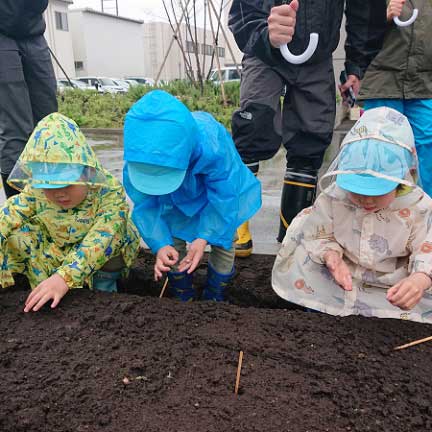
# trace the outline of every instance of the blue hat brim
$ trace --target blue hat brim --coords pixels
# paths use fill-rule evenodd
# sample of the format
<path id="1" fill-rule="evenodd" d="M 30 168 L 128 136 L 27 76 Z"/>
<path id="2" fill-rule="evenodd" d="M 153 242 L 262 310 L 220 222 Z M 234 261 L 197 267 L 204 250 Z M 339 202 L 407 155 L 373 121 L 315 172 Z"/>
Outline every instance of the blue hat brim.
<path id="1" fill-rule="evenodd" d="M 38 189 L 55 189 L 64 188 L 70 186 L 70 184 L 61 184 L 43 183 L 33 183 L 32 186 L 33 188 Z"/>
<path id="2" fill-rule="evenodd" d="M 38 162 L 30 162 L 29 166 L 32 172 L 32 187 L 38 189 L 54 189 L 67 187 L 79 180 L 84 171 L 84 166 L 80 164 L 50 163 Z M 57 183 L 59 182 L 65 182 L 63 183 Z"/>
<path id="3" fill-rule="evenodd" d="M 380 196 L 391 192 L 397 187 L 399 183 L 389 180 L 365 174 L 337 174 L 336 183 L 340 188 L 353 193 L 369 196 Z"/>
<path id="4" fill-rule="evenodd" d="M 183 170 L 174 168 L 136 162 L 128 162 L 127 168 L 130 181 L 134 188 L 143 193 L 150 195 L 164 195 L 173 192 L 179 188 L 185 178 L 186 170 Z"/>

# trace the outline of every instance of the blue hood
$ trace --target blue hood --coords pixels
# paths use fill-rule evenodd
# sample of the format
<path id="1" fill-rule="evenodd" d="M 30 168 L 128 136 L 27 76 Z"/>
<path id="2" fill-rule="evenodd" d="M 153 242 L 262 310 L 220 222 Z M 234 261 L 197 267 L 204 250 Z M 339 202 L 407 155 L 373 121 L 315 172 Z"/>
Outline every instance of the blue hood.
<path id="1" fill-rule="evenodd" d="M 195 120 L 184 104 L 171 95 L 161 90 L 155 90 L 147 94 L 134 104 L 126 115 L 124 130 L 124 139 L 127 144 L 124 150 L 124 159 L 129 162 L 138 162 L 157 165 L 185 170 L 188 168 L 191 156 L 196 145 L 198 132 Z M 160 146 L 160 142 L 167 143 L 165 147 Z"/>

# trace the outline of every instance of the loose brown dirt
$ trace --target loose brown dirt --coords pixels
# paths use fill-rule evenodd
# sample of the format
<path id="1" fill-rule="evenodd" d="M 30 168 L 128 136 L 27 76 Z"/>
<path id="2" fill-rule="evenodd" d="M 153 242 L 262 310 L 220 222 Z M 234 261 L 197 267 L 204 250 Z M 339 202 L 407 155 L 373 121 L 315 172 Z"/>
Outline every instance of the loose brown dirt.
<path id="1" fill-rule="evenodd" d="M 402 321 L 356 317 L 338 318 L 318 313 L 307 313 L 280 300 L 271 290 L 270 275 L 274 257 L 256 256 L 238 262 L 238 272 L 228 296 L 230 303 L 215 304 L 198 301 L 185 304 L 166 298 L 158 299 L 161 284 L 151 281 L 152 256 L 143 254 L 119 294 L 96 293 L 85 289 L 70 291 L 57 309 L 23 314 L 23 304 L 28 292 L 23 284 L 0 292 L 0 431 L 80 432 L 84 431 L 147 432 L 193 432 L 258 431 L 262 432 L 369 431 L 432 431 L 431 344 L 425 344 L 395 353 L 391 348 L 408 341 L 428 336 L 432 333 L 431 326 Z M 244 352 L 239 396 L 233 395 L 239 350 Z M 196 275 L 198 288 L 204 283 L 206 266 L 201 266 Z"/>

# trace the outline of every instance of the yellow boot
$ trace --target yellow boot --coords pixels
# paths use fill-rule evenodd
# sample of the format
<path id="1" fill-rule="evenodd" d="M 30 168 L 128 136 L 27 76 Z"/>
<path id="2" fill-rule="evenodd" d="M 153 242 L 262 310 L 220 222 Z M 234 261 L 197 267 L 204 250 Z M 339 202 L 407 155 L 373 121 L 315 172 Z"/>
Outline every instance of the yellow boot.
<path id="1" fill-rule="evenodd" d="M 251 234 L 249 230 L 249 221 L 247 221 L 238 227 L 237 232 L 238 239 L 235 243 L 235 257 L 247 257 L 251 255 L 253 248 L 253 244 Z"/>

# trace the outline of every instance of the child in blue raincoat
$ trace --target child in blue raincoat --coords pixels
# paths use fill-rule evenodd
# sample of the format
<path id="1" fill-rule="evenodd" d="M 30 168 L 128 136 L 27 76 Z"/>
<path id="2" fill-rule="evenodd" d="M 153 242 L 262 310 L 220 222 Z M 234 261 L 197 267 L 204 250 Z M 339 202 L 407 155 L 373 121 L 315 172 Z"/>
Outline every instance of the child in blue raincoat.
<path id="1" fill-rule="evenodd" d="M 139 100 L 126 115 L 124 131 L 124 186 L 134 205 L 132 217 L 144 240 L 156 256 L 154 275 L 157 281 L 164 272 L 168 272 L 170 290 L 175 297 L 184 301 L 193 300 L 195 293 L 192 284 L 192 274 L 199 264 L 207 244 L 211 245 L 207 281 L 203 294 L 204 299 L 219 301 L 224 300 L 224 288 L 234 275 L 234 253 L 233 242 L 237 227 L 256 213 L 261 205 L 261 185 L 242 162 L 226 129 L 209 114 L 204 112 L 190 112 L 178 99 L 163 91 L 157 90 L 149 93 Z M 186 251 L 186 241 L 190 245 Z"/>

